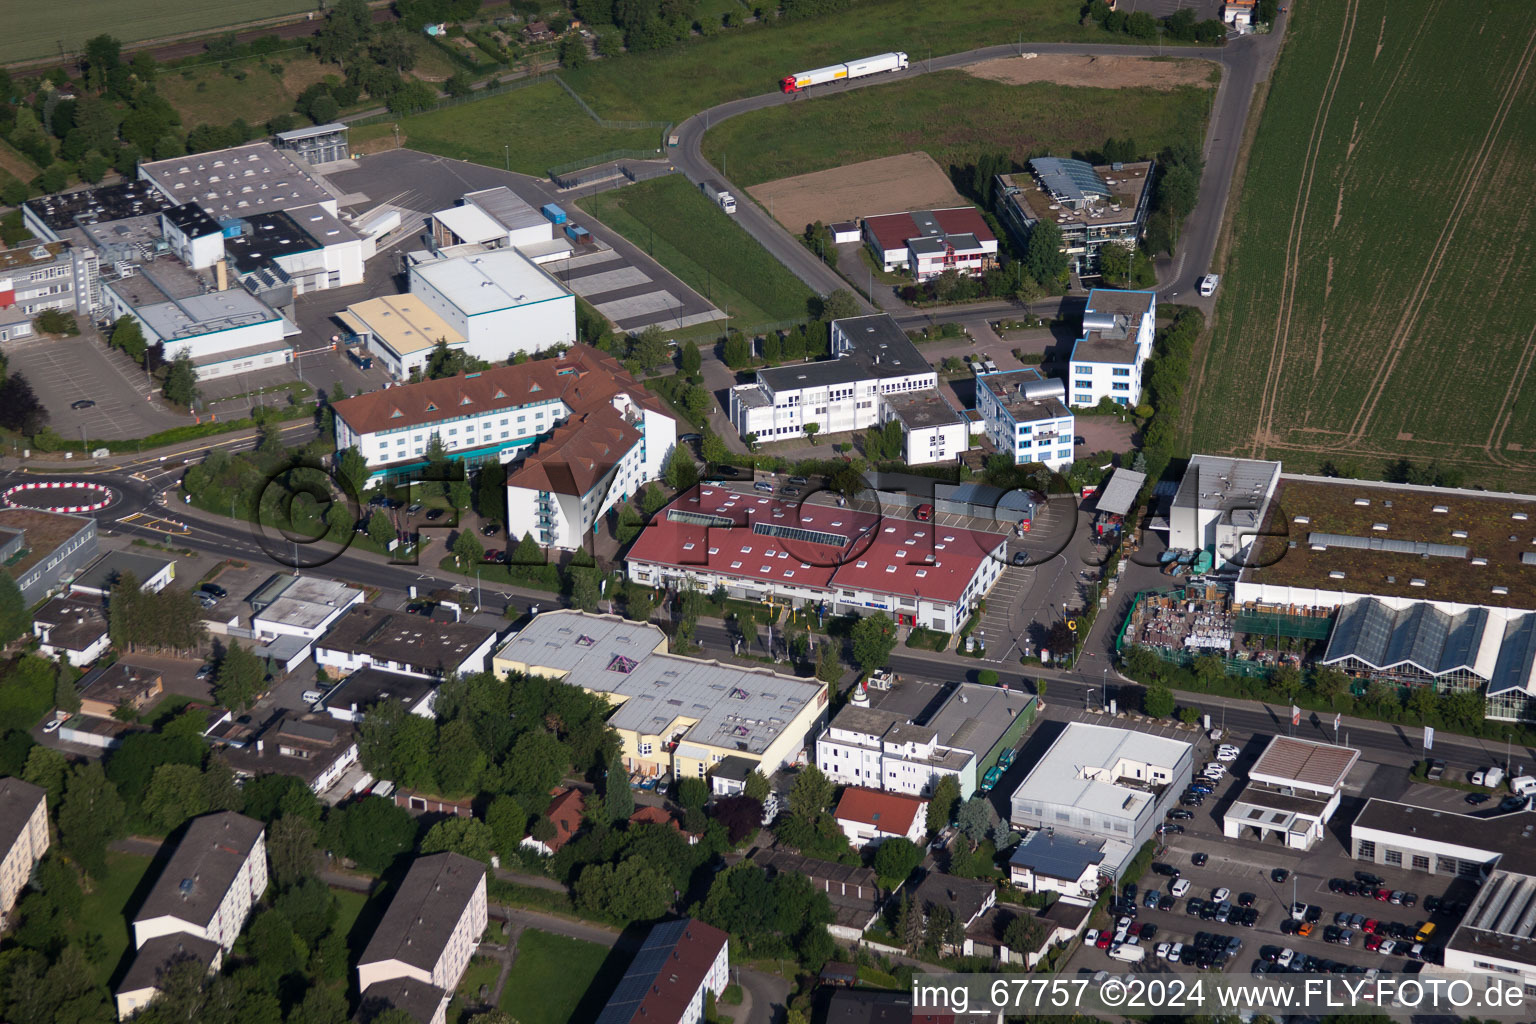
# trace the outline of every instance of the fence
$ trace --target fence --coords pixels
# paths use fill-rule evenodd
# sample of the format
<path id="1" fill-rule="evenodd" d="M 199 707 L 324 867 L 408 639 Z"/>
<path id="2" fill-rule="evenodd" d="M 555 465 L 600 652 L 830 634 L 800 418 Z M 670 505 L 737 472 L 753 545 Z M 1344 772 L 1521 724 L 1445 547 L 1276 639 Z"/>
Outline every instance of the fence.
<path id="1" fill-rule="evenodd" d="M 510 92 L 557 78 L 552 71 L 486 87 L 463 96 L 447 98 L 426 109 L 415 113 L 430 113 L 458 106 Z M 404 115 L 387 112 L 347 121 L 349 127 L 359 127 L 396 121 Z"/>
<path id="2" fill-rule="evenodd" d="M 620 130 L 640 130 L 649 129 L 664 130 L 671 127 L 670 122 L 645 121 L 613 121 L 601 117 L 564 81 L 556 76 L 555 80 L 586 113 L 599 125 L 604 128 Z"/>

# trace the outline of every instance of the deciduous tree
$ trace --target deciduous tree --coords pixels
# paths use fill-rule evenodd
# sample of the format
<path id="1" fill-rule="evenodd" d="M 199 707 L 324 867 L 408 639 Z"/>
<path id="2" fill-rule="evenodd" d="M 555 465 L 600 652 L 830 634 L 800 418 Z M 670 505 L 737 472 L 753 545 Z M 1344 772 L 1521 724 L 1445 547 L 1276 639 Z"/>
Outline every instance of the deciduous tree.
<path id="1" fill-rule="evenodd" d="M 232 640 L 220 659 L 214 674 L 213 696 L 222 706 L 241 714 L 252 705 L 261 691 L 266 673 L 262 660 L 236 640 Z"/>

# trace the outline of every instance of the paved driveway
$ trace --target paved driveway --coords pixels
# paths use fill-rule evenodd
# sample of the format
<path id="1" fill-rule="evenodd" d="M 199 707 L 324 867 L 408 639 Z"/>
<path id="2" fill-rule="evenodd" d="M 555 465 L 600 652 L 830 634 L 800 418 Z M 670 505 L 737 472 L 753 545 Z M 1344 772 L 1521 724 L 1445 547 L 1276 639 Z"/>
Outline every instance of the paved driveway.
<path id="1" fill-rule="evenodd" d="M 93 330 L 86 330 L 76 337 L 30 339 L 6 344 L 4 350 L 11 373 L 23 373 L 50 414 L 50 424 L 61 436 L 79 439 L 82 428 L 89 439 L 112 439 L 141 437 L 191 421 L 148 399 L 151 385 L 142 370 L 135 367 L 122 352 L 107 349 Z M 73 401 L 93 400 L 96 406 L 85 410 L 71 410 Z"/>

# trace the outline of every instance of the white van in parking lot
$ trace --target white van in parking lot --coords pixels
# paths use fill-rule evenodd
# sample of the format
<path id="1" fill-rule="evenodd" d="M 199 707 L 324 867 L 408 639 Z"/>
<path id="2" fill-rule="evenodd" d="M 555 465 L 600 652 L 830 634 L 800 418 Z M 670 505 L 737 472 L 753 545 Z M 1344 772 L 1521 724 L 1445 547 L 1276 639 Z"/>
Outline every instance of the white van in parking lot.
<path id="1" fill-rule="evenodd" d="M 1146 949 L 1139 945 L 1120 944 L 1114 947 L 1109 954 L 1110 958 L 1118 961 L 1129 962 L 1141 962 L 1146 957 Z"/>

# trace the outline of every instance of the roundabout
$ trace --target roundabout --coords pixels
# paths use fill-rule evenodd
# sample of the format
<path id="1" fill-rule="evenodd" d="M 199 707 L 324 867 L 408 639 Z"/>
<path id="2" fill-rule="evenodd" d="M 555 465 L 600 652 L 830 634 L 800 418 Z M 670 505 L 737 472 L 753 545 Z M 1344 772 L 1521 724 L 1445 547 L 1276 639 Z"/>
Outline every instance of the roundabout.
<path id="1" fill-rule="evenodd" d="M 29 508 L 56 513 L 75 514 L 87 514 L 101 511 L 118 500 L 118 495 L 113 489 L 97 483 L 80 481 L 48 481 L 16 484 L 0 493 L 0 502 L 11 508 Z"/>

